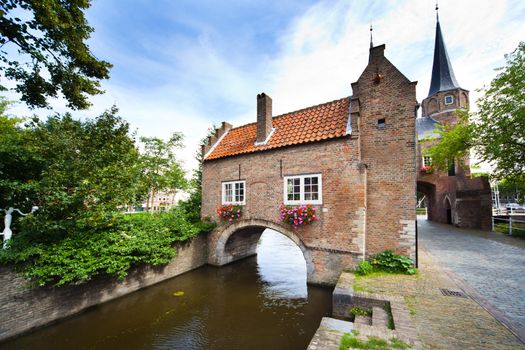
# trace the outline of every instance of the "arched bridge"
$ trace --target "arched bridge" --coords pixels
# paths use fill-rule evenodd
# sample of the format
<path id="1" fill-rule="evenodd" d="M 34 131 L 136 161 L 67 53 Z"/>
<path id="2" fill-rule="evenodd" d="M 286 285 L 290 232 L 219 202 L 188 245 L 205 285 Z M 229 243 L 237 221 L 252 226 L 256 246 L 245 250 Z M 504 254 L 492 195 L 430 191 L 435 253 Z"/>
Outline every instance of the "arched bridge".
<path id="1" fill-rule="evenodd" d="M 307 270 L 307 279 L 308 283 L 327 285 L 335 285 L 336 282 L 342 269 L 352 265 L 352 259 L 356 259 L 356 254 L 336 249 L 323 249 L 307 246 L 304 242 L 299 231 L 275 222 L 262 219 L 255 219 L 251 218 L 237 221 L 227 226 L 220 226 L 211 233 L 209 237 L 208 247 L 209 251 L 208 256 L 208 261 L 210 265 L 221 266 L 256 254 L 257 244 L 261 236 L 265 229 L 271 229 L 280 233 L 292 240 L 301 250 L 305 259 Z"/>

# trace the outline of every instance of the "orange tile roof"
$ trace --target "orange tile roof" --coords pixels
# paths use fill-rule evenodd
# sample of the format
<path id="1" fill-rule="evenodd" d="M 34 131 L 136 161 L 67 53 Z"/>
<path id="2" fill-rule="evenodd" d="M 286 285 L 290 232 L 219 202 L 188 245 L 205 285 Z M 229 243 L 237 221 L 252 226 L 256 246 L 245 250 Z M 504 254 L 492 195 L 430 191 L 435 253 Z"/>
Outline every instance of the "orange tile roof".
<path id="1" fill-rule="evenodd" d="M 275 130 L 268 142 L 264 145 L 255 146 L 256 138 L 256 122 L 239 127 L 231 129 L 223 138 L 220 142 L 204 160 L 211 160 L 236 155 L 263 151 L 293 145 L 313 142 L 346 136 L 346 131 L 349 113 L 350 101 L 349 96 L 341 99 L 281 115 L 274 117 L 272 123 Z"/>

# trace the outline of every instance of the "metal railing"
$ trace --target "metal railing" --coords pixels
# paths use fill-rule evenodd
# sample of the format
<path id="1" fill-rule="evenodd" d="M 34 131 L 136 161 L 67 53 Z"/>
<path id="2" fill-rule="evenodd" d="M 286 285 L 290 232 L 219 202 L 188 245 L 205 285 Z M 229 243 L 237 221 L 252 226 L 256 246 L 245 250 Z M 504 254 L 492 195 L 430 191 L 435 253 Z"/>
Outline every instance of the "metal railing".
<path id="1" fill-rule="evenodd" d="M 509 235 L 513 235 L 513 231 L 515 233 L 525 234 L 525 220 L 519 220 L 510 216 L 507 218 L 492 217 L 492 231 L 495 231 L 504 233 L 508 233 Z"/>

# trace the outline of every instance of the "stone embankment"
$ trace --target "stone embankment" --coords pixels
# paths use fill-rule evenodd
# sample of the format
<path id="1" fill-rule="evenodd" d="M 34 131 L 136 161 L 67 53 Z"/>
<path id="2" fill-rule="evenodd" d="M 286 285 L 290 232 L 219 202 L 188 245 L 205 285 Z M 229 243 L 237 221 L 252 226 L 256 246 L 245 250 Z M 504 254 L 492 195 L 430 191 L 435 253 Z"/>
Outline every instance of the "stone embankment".
<path id="1" fill-rule="evenodd" d="M 177 256 L 168 264 L 158 268 L 146 266 L 133 270 L 124 281 L 118 281 L 113 278 L 98 278 L 84 284 L 76 286 L 46 287 L 31 289 L 27 287 L 27 280 L 13 272 L 12 268 L 0 267 L 0 341 L 1 341 L 76 314 L 90 307 L 103 303 L 181 274 L 207 264 L 207 235 L 201 235 L 177 246 Z"/>
<path id="2" fill-rule="evenodd" d="M 332 313 L 335 318 L 323 318 L 320 326 L 309 345 L 308 350 L 330 349 L 339 350 L 339 342 L 344 333 L 354 332 L 358 338 L 365 341 L 370 337 L 375 337 L 387 340 L 396 339 L 403 341 L 414 349 L 423 347 L 417 338 L 417 332 L 410 319 L 409 312 L 402 297 L 383 294 L 374 294 L 366 292 L 354 291 L 354 273 L 343 272 L 340 277 L 333 293 L 333 306 Z M 351 313 L 356 310 L 362 313 L 355 315 Z"/>

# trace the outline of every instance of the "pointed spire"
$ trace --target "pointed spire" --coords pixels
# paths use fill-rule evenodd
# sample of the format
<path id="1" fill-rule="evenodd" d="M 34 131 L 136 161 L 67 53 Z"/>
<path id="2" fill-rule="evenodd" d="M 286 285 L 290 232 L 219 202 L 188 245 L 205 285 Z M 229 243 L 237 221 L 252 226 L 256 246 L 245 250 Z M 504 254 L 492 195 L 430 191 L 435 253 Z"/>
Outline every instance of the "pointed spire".
<path id="1" fill-rule="evenodd" d="M 370 48 L 373 48 L 373 28 L 371 23 L 370 28 Z"/>
<path id="2" fill-rule="evenodd" d="M 436 12 L 437 18 L 435 43 L 433 65 L 431 81 L 428 97 L 438 92 L 459 88 L 459 85 L 456 80 L 447 52 L 442 34 L 437 11 L 438 11 L 438 7 L 436 3 Z"/>

